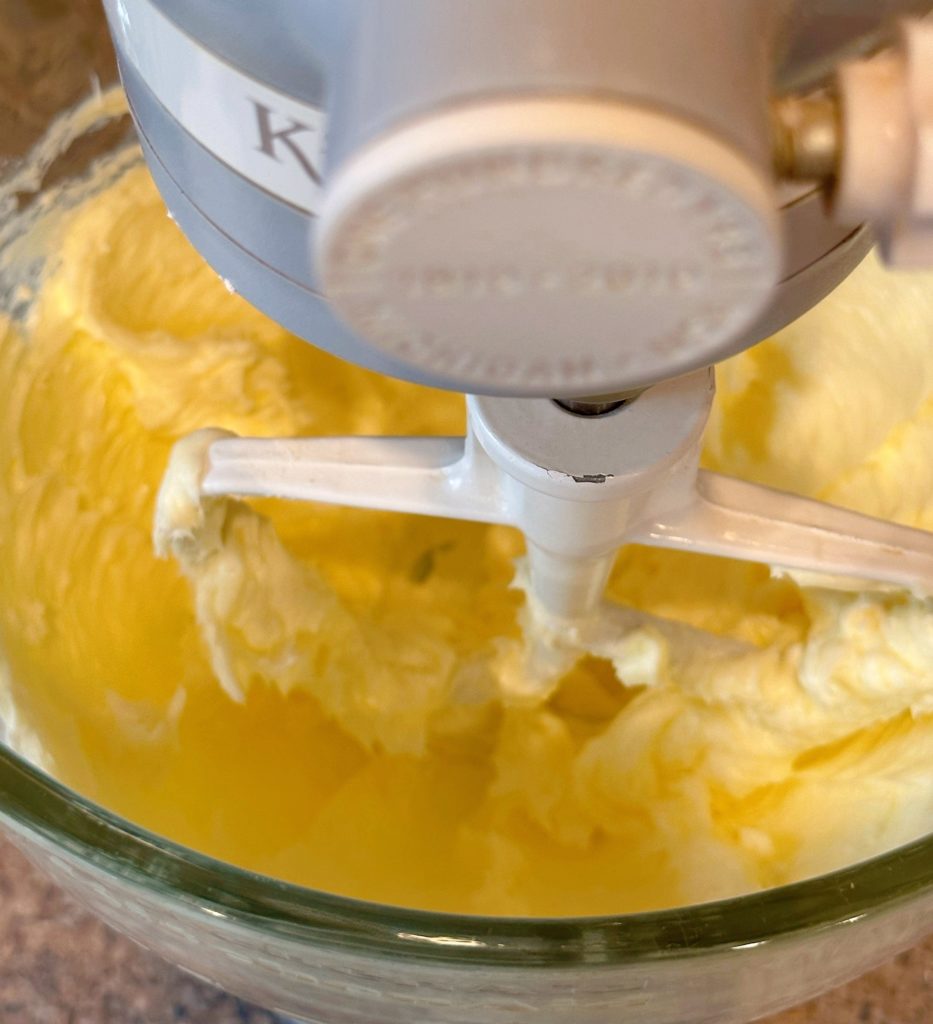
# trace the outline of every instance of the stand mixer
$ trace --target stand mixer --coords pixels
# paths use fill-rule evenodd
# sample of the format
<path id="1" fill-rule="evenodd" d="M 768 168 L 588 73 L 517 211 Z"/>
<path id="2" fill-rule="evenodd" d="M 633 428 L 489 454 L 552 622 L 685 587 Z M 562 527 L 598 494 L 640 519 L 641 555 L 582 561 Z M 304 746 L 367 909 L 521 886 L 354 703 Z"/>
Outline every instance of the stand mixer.
<path id="1" fill-rule="evenodd" d="M 225 495 L 278 497 L 510 524 L 523 530 L 528 546 L 530 606 L 540 622 L 583 623 L 598 604 L 619 545 L 635 542 L 747 559 L 844 583 L 851 578 L 927 593 L 933 591 L 933 535 L 699 470 L 700 444 L 714 394 L 713 364 L 760 341 L 819 301 L 860 261 L 874 232 L 889 263 L 905 267 L 933 266 L 933 23 L 890 16 L 926 13 L 929 3 L 776 3 L 771 0 L 477 0 L 277 0 L 257 8 L 224 0 L 105 0 L 129 101 L 151 171 L 178 223 L 231 287 L 293 331 L 332 353 L 374 370 L 469 395 L 466 438 L 247 439 L 206 431 L 180 442 L 172 459 L 184 496 L 193 503 Z"/>

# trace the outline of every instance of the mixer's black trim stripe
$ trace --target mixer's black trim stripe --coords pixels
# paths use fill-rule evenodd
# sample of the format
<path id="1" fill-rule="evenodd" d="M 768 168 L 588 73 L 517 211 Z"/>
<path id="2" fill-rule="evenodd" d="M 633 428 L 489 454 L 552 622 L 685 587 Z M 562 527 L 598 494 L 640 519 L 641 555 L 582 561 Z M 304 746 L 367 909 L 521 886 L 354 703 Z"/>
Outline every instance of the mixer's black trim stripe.
<path id="1" fill-rule="evenodd" d="M 822 255 L 816 258 L 805 266 L 798 269 L 791 275 L 783 279 L 779 284 L 784 285 L 792 282 L 815 266 L 830 258 L 841 250 L 851 246 L 862 237 L 870 233 L 870 228 L 861 225 L 853 230 L 830 249 Z M 872 248 L 870 242 L 865 254 Z M 861 262 L 864 256 L 857 261 L 856 265 Z"/>
<path id="2" fill-rule="evenodd" d="M 194 135 L 188 131 L 149 86 L 145 85 L 143 78 L 134 64 L 119 53 L 116 59 L 122 76 L 127 66 L 133 70 L 134 88 L 144 89 L 163 114 L 183 133 L 185 138 L 197 146 L 203 155 L 236 176 L 252 188 L 261 191 L 262 195 L 290 211 L 308 220 L 317 220 L 317 214 L 307 208 L 288 201 L 244 174 L 220 158 Z M 143 130 L 128 89 L 126 99 L 136 130 L 145 140 L 146 145 L 159 162 L 159 166 L 177 183 L 174 175 L 168 169 L 159 157 L 157 149 L 148 135 Z M 200 211 L 201 207 L 178 185 L 178 189 L 187 201 Z M 216 225 L 209 217 L 204 218 L 210 223 Z M 308 288 L 305 284 L 301 288 Z M 234 241 L 235 246 L 240 244 Z"/>
<path id="3" fill-rule="evenodd" d="M 275 275 L 307 293 L 321 300 L 326 301 L 321 293 L 278 269 L 248 250 L 207 215 L 180 184 L 161 159 L 148 137 L 141 127 L 133 110 L 132 103 L 128 96 L 128 105 L 132 113 L 137 131 L 143 142 L 147 152 L 190 206 L 209 227 L 252 261 L 258 264 L 270 273 Z M 211 153 L 202 147 L 203 152 L 215 159 Z"/>

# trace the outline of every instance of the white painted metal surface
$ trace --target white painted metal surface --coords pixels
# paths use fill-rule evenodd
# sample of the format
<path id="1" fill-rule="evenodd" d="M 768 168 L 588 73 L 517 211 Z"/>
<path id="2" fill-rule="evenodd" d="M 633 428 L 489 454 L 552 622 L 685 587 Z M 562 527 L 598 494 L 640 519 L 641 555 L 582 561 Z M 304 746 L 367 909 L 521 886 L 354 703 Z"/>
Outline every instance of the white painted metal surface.
<path id="1" fill-rule="evenodd" d="M 469 435 L 465 438 L 312 438 L 289 440 L 219 438 L 210 446 L 199 484 L 203 496 L 268 496 L 505 524 L 521 528 L 527 539 L 533 593 L 544 613 L 562 621 L 583 619 L 599 602 L 619 546 L 638 543 L 762 562 L 778 568 L 825 576 L 826 586 L 848 585 L 853 579 L 891 585 L 921 594 L 933 593 L 933 534 L 898 526 L 815 501 L 698 470 L 700 443 L 713 395 L 711 374 L 704 371 L 655 387 L 613 414 L 595 419 L 575 417 L 545 400 L 469 399 Z"/>

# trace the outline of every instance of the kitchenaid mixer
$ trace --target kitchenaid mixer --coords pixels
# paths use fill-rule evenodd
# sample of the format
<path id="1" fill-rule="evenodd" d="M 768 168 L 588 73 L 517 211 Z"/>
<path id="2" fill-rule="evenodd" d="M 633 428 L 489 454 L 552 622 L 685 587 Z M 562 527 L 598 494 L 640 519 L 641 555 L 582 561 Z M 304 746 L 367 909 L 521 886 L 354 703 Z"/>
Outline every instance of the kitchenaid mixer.
<path id="1" fill-rule="evenodd" d="M 933 261 L 933 26 L 917 20 L 900 25 L 893 50 L 841 63 L 828 91 L 783 93 L 782 75 L 797 88 L 815 85 L 794 49 L 839 31 L 831 11 L 809 23 L 794 4 L 714 2 L 656 4 L 511 0 L 506 3 L 278 3 L 248 26 L 221 1 L 198 6 L 197 14 L 170 0 L 109 0 L 107 5 L 129 100 L 152 171 L 180 225 L 233 288 L 313 343 L 372 369 L 470 394 L 468 438 L 249 440 L 203 434 L 182 444 L 175 461 L 183 492 L 163 493 L 156 541 L 164 549 L 188 537 L 200 497 L 266 495 L 507 523 L 520 527 L 528 540 L 531 606 L 543 621 L 582 622 L 597 604 L 619 545 L 632 541 L 758 560 L 782 568 L 878 581 L 926 593 L 933 582 L 933 541 L 929 535 L 698 471 L 700 441 L 713 396 L 712 364 L 758 341 L 817 301 L 847 274 L 869 244 L 866 231 L 846 226 L 870 221 L 892 263 L 915 267 Z"/>

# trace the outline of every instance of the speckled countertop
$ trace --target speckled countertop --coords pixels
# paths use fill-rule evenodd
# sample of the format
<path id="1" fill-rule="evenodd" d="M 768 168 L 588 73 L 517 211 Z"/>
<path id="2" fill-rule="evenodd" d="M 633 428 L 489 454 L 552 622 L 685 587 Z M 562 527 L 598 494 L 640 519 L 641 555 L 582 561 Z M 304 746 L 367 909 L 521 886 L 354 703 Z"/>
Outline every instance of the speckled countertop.
<path id="1" fill-rule="evenodd" d="M 0 841 L 0 1024 L 254 1024 L 281 1024 L 278 1018 L 195 981 L 116 934 L 77 907 L 54 886 L 44 880 L 14 848 Z M 933 1020 L 933 937 L 923 945 L 860 980 L 807 1005 L 773 1018 L 765 1024 L 931 1024 Z"/>

